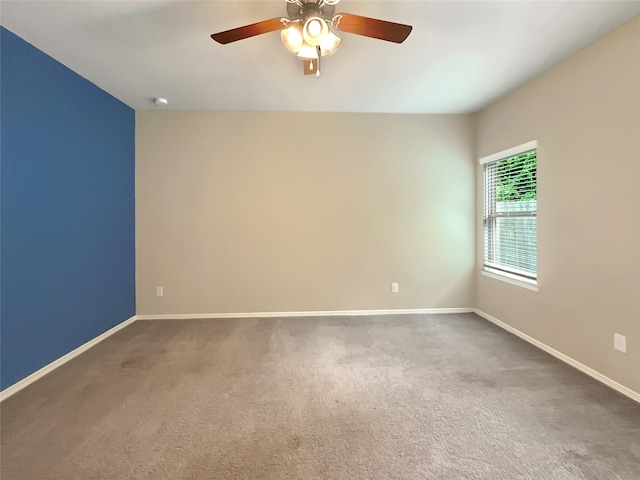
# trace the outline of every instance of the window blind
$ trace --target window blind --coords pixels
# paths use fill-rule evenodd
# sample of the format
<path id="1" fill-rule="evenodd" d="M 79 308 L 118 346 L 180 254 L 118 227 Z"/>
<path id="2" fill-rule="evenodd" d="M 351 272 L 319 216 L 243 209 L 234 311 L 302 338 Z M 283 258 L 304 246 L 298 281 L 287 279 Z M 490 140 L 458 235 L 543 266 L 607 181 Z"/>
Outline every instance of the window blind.
<path id="1" fill-rule="evenodd" d="M 533 280 L 537 279 L 537 166 L 536 149 L 484 164 L 484 266 Z"/>

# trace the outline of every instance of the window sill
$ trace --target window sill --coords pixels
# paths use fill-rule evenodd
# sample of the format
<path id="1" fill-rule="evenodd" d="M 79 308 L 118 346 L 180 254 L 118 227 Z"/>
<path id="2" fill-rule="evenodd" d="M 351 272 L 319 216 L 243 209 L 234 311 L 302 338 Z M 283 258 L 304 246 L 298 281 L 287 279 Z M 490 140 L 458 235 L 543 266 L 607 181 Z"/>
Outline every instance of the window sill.
<path id="1" fill-rule="evenodd" d="M 537 282 L 506 273 L 495 270 L 486 267 L 481 270 L 481 274 L 484 276 L 505 282 L 530 290 L 537 292 L 539 290 Z"/>

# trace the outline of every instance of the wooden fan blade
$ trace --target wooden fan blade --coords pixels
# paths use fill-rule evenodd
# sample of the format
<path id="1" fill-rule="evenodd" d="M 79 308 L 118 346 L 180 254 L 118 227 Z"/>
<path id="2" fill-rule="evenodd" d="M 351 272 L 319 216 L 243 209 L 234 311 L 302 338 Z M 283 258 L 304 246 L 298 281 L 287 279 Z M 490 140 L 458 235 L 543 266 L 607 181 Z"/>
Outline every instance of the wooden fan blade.
<path id="1" fill-rule="evenodd" d="M 282 18 L 272 18 L 274 19 L 267 20 L 244 26 L 217 33 L 211 35 L 212 39 L 221 44 L 226 44 L 240 40 L 267 33 L 274 31 L 283 29 L 289 21 Z"/>
<path id="2" fill-rule="evenodd" d="M 351 14 L 345 13 L 339 13 L 334 16 L 332 22 L 333 27 L 344 32 L 350 33 L 392 42 L 397 43 L 402 43 L 412 31 L 412 26 Z"/>

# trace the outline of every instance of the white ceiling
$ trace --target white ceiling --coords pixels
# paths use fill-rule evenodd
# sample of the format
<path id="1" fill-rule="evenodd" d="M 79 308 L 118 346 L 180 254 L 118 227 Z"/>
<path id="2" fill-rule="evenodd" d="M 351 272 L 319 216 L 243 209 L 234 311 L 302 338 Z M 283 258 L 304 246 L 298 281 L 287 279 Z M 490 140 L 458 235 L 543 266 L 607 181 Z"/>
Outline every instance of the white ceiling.
<path id="1" fill-rule="evenodd" d="M 342 33 L 343 43 L 334 55 L 324 59 L 321 79 L 303 75 L 301 61 L 283 47 L 277 32 L 255 37 L 224 46 L 210 40 L 211 33 L 287 14 L 284 0 L 240 1 L 24 1 L 1 1 L 0 6 L 1 24 L 135 109 L 157 108 L 150 99 L 157 96 L 169 98 L 169 108 L 180 109 L 425 113 L 452 113 L 475 112 L 514 89 L 640 13 L 640 1 L 380 1 L 342 0 L 335 10 L 414 25 L 410 37 L 401 45 Z"/>

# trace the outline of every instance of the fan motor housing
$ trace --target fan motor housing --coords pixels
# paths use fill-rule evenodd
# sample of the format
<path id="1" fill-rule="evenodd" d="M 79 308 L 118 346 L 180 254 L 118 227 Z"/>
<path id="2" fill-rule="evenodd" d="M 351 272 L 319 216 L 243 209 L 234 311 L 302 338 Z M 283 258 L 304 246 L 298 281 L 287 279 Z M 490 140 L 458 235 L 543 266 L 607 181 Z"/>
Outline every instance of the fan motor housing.
<path id="1" fill-rule="evenodd" d="M 321 0 L 300 0 L 301 6 L 297 3 L 291 3 L 287 2 L 287 12 L 288 16 L 291 21 L 303 21 L 308 18 L 316 16 L 331 21 L 335 11 L 335 5 L 324 4 L 320 6 Z"/>

